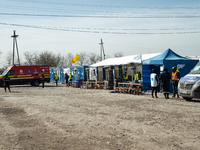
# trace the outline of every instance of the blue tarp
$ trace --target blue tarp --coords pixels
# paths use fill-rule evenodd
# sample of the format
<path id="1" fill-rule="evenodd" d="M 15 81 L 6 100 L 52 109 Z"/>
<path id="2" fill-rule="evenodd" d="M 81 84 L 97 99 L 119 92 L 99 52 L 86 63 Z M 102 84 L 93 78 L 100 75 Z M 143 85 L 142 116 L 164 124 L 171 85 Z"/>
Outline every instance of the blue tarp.
<path id="1" fill-rule="evenodd" d="M 163 66 L 163 68 L 167 68 L 170 74 L 172 73 L 172 69 L 171 68 L 175 66 L 177 67 L 180 73 L 181 78 L 182 77 L 189 73 L 192 68 L 199 62 L 199 60 L 189 59 L 181 56 L 177 54 L 170 49 L 167 49 L 167 50 L 159 55 L 156 56 L 150 59 L 149 59 L 142 61 L 143 71 L 143 81 L 145 90 L 151 90 L 150 81 L 150 77 L 151 71 L 154 67 L 157 71 L 158 77 L 160 74 L 160 66 Z M 172 88 L 170 86 L 170 92 L 172 92 Z"/>

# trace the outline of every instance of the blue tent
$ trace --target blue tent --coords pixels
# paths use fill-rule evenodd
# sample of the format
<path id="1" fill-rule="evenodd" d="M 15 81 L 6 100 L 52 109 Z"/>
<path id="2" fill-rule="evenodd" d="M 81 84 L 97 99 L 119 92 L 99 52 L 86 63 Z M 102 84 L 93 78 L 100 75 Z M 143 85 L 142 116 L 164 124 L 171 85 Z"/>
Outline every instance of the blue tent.
<path id="1" fill-rule="evenodd" d="M 160 71 L 161 73 L 162 69 L 166 67 L 171 75 L 172 71 L 172 67 L 176 66 L 180 73 L 181 78 L 182 77 L 189 73 L 192 68 L 199 62 L 199 60 L 189 59 L 181 56 L 177 54 L 170 49 L 167 49 L 167 50 L 159 55 L 156 56 L 147 60 L 142 61 L 143 73 L 143 84 L 144 90 L 151 90 L 150 81 L 150 77 L 151 71 L 153 68 L 156 69 L 158 76 L 160 76 Z M 170 84 L 170 92 L 172 92 L 172 87 Z"/>

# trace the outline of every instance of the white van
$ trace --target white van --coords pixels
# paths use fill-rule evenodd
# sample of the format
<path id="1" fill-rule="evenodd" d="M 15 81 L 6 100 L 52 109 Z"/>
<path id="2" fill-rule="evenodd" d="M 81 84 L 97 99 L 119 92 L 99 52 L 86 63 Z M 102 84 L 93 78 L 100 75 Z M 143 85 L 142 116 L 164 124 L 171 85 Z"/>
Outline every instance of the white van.
<path id="1" fill-rule="evenodd" d="M 178 86 L 178 90 L 180 97 L 181 95 L 184 99 L 188 100 L 191 100 L 193 98 L 200 98 L 200 61 L 190 72 L 190 73 L 180 79 Z"/>

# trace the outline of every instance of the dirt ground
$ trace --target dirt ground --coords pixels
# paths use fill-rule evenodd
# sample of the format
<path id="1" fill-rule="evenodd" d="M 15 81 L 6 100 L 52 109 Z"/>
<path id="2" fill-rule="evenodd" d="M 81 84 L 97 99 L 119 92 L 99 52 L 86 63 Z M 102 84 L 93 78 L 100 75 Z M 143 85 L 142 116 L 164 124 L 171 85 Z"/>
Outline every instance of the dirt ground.
<path id="1" fill-rule="evenodd" d="M 110 90 L 67 88 L 63 83 L 56 87 L 54 83 L 45 84 L 45 88 L 40 87 L 32 87 L 28 85 L 15 86 L 11 86 L 11 93 L 5 92 L 3 88 L 0 88 L 0 150 L 11 150 L 15 149 L 26 150 L 103 150 L 177 150 L 200 150 L 200 101 L 196 100 L 192 101 L 186 101 L 181 98 L 171 98 L 166 100 L 161 93 L 157 94 L 159 98 L 151 98 L 149 91 L 141 95 L 137 95 L 114 93 Z"/>

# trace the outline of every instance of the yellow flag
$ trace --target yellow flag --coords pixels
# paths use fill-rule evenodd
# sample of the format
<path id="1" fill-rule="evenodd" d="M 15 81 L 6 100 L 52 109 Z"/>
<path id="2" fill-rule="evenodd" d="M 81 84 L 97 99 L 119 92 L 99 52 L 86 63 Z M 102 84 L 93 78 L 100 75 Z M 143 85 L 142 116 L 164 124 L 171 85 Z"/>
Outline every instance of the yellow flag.
<path id="1" fill-rule="evenodd" d="M 75 63 L 77 61 L 79 61 L 77 60 L 81 57 L 77 54 L 76 55 L 71 61 L 73 63 Z"/>

